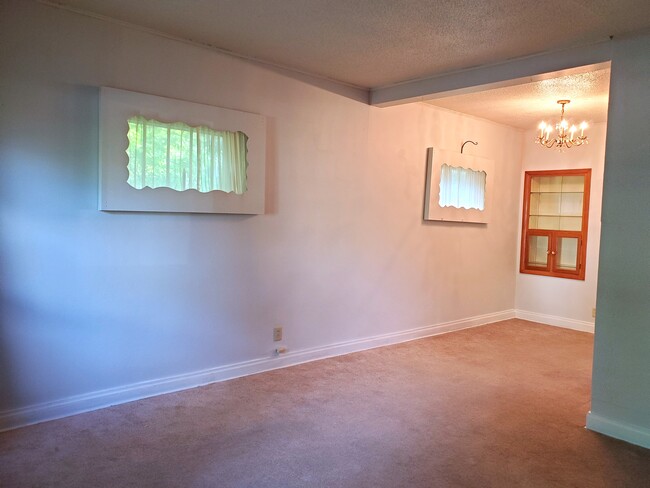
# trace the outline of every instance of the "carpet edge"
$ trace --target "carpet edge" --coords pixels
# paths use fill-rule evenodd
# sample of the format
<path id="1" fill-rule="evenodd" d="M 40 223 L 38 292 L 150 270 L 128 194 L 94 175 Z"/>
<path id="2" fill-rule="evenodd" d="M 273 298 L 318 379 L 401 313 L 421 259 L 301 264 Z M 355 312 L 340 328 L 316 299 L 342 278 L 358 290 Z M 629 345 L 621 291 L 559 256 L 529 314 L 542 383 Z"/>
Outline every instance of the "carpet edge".
<path id="1" fill-rule="evenodd" d="M 287 367 L 309 362 L 438 335 L 515 318 L 515 309 L 501 311 L 397 332 L 384 334 L 289 352 L 280 356 L 264 357 L 183 374 L 149 380 L 67 397 L 57 400 L 0 412 L 0 432 L 96 410 L 164 394 L 176 392 L 213 383 Z"/>
<path id="2" fill-rule="evenodd" d="M 547 325 L 585 332 L 594 334 L 594 323 L 590 322 L 573 319 L 568 318 L 517 309 L 516 308 L 515 313 L 516 318 L 541 323 Z"/>

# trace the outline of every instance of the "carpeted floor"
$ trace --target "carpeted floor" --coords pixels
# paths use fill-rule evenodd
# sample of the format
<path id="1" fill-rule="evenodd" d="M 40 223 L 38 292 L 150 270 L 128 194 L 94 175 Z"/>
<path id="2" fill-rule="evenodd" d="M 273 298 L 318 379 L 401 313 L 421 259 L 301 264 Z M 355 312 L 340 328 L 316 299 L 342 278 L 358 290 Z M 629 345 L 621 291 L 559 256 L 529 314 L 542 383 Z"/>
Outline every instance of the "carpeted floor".
<path id="1" fill-rule="evenodd" d="M 374 487 L 650 487 L 650 451 L 584 430 L 585 416 L 588 410 L 593 337 L 587 334 L 516 320 L 512 320 L 477 328 L 330 359 L 148 399 L 0 434 L 0 487 Z"/>

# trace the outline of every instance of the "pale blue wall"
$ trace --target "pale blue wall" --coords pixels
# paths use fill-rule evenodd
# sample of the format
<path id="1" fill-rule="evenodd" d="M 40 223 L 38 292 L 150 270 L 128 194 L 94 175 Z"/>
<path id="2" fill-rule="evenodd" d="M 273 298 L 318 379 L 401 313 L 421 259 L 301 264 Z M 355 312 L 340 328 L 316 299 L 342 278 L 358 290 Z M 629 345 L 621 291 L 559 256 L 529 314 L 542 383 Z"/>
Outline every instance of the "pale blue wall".
<path id="1" fill-rule="evenodd" d="M 650 430 L 650 36 L 615 42 L 613 51 L 602 211 L 602 226 L 598 288 L 592 398 L 592 412 L 609 420 Z"/>

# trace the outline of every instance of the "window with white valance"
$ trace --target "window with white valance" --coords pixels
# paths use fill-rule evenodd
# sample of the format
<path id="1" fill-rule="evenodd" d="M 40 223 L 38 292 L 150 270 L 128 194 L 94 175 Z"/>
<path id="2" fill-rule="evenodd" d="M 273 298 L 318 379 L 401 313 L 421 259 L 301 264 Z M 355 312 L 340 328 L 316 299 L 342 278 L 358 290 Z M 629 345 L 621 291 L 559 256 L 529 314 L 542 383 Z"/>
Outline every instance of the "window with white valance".
<path id="1" fill-rule="evenodd" d="M 495 193 L 495 183 L 498 177 L 495 171 L 495 162 L 491 159 L 429 147 L 427 151 L 427 177 L 425 191 L 424 220 L 447 221 L 470 223 L 487 224 L 490 220 L 492 209 L 492 198 Z"/>
<path id="2" fill-rule="evenodd" d="M 102 211 L 139 212 L 164 212 L 256 215 L 265 213 L 267 117 L 258 114 L 102 86 L 100 90 L 99 111 L 99 169 L 98 208 Z"/>
<path id="3" fill-rule="evenodd" d="M 128 135 L 129 145 L 127 149 L 129 177 L 127 183 L 136 189 L 166 187 L 179 191 L 193 189 L 203 193 L 219 190 L 228 193 L 243 194 L 247 189 L 247 135 L 242 132 L 216 131 L 207 127 L 193 127 L 184 123 L 166 123 L 139 116 L 128 118 Z"/>
<path id="4" fill-rule="evenodd" d="M 485 197 L 486 175 L 486 171 L 476 171 L 468 168 L 458 167 L 442 164 L 441 169 L 440 184 L 439 205 L 442 207 L 452 207 L 459 208 L 483 210 L 485 206 Z"/>

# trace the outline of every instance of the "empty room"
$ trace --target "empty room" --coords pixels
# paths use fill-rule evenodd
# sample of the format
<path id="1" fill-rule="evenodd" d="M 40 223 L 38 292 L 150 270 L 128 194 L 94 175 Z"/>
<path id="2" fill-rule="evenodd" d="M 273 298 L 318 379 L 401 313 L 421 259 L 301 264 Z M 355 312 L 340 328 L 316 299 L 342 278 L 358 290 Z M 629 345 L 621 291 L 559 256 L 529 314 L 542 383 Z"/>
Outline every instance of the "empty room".
<path id="1" fill-rule="evenodd" d="M 650 139 L 650 3 L 637 0 L 579 2 L 372 0 L 0 0 L 0 487 L 645 487 L 650 477 Z"/>

